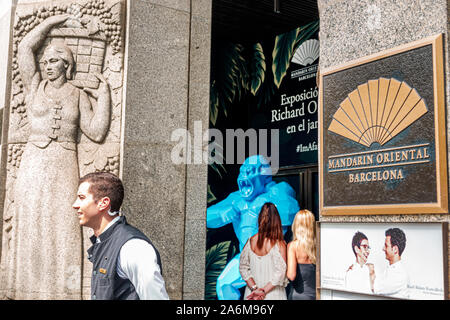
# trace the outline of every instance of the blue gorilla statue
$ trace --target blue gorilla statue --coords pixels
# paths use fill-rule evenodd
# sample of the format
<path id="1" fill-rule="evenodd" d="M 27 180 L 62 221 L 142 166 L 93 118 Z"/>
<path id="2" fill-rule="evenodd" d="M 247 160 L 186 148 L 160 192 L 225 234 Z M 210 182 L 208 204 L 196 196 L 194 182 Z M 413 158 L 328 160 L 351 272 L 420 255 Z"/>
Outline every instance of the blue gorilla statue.
<path id="1" fill-rule="evenodd" d="M 241 252 L 248 239 L 258 232 L 258 216 L 262 206 L 267 202 L 275 204 L 280 215 L 284 234 L 291 224 L 295 215 L 300 209 L 297 201 L 295 198 L 295 192 L 290 185 L 285 182 L 275 183 L 272 178 L 270 165 L 266 158 L 260 155 L 255 155 L 246 159 L 240 168 L 240 172 L 237 181 L 239 190 L 229 194 L 227 198 L 211 206 L 207 210 L 207 228 L 220 228 L 232 222 L 234 230 L 239 241 L 240 252 Z M 216 286 L 217 295 L 219 300 L 238 300 L 240 297 L 240 288 L 246 285 L 245 281 L 240 277 L 239 266 L 240 253 L 239 253 L 228 263 L 218 278 Z"/>

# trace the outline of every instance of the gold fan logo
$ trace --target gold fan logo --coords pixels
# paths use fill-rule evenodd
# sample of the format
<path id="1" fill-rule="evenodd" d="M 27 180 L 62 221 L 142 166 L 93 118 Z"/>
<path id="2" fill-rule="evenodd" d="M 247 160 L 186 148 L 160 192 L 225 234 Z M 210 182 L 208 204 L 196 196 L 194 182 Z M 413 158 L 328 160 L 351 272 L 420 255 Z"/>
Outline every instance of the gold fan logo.
<path id="1" fill-rule="evenodd" d="M 397 135 L 422 116 L 428 111 L 425 103 L 416 90 L 412 88 L 406 83 L 393 79 L 380 78 L 376 80 L 372 80 L 360 85 L 348 95 L 334 115 L 328 130 L 365 146 L 369 147 L 375 142 L 383 145 Z"/>

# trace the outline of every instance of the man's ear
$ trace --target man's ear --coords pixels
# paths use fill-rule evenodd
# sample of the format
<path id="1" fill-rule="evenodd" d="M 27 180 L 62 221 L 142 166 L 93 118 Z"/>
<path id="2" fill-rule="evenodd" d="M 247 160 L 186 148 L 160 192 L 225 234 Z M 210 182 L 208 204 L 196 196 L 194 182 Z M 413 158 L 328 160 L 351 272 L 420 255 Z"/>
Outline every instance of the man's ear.
<path id="1" fill-rule="evenodd" d="M 111 201 L 109 197 L 104 197 L 99 200 L 98 204 L 97 204 L 100 211 L 108 210 L 110 207 L 110 203 Z"/>
<path id="2" fill-rule="evenodd" d="M 397 245 L 393 246 L 392 247 L 394 254 L 399 254 L 399 249 Z"/>

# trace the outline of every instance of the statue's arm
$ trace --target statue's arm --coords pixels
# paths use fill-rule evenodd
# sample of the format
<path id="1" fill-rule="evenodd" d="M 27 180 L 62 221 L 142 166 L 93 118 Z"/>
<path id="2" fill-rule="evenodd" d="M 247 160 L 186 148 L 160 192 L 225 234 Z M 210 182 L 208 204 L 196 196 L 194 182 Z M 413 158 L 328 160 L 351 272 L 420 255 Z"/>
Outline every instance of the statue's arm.
<path id="1" fill-rule="evenodd" d="M 232 222 L 239 217 L 239 210 L 236 205 L 238 198 L 232 193 L 225 199 L 219 202 L 218 203 L 207 208 L 207 228 L 219 228 L 228 224 Z"/>
<path id="2" fill-rule="evenodd" d="M 41 79 L 37 64 L 35 55 L 37 51 L 43 43 L 51 29 L 56 25 L 61 23 L 67 20 L 68 15 L 58 15 L 46 19 L 27 34 L 18 45 L 18 52 L 17 56 L 20 74 L 26 91 L 30 91 L 33 85 L 38 84 Z"/>
<path id="3" fill-rule="evenodd" d="M 111 109 L 111 101 L 110 90 L 106 80 L 101 74 L 96 73 L 94 74 L 100 81 L 99 88 L 95 93 L 93 90 L 85 89 L 85 90 L 92 94 L 97 100 L 97 105 L 94 110 L 86 92 L 81 91 L 80 98 L 80 127 L 83 133 L 95 142 L 102 142 L 106 136 L 110 125 Z"/>

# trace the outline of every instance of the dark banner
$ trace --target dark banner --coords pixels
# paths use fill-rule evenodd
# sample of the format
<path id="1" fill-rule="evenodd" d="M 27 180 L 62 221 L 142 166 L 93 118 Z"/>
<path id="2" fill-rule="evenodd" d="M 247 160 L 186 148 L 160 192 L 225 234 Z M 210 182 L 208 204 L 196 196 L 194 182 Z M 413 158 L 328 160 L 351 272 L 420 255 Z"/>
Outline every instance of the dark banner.
<path id="1" fill-rule="evenodd" d="M 318 150 L 317 135 L 318 121 L 318 89 L 316 81 L 319 59 L 318 23 L 313 23 L 306 26 L 278 36 L 274 39 L 268 39 L 262 43 L 263 48 L 272 49 L 272 54 L 267 59 L 267 70 L 272 71 L 274 84 L 273 93 L 269 101 L 263 101 L 251 110 L 250 119 L 251 127 L 256 128 L 279 129 L 279 167 L 283 168 L 295 166 L 317 164 Z M 284 53 L 291 45 L 293 49 L 288 54 Z M 293 47 L 296 41 L 301 43 L 297 47 Z M 267 82 L 273 80 L 269 78 Z"/>
<path id="2" fill-rule="evenodd" d="M 292 31 L 251 44 L 239 44 L 213 39 L 211 61 L 211 76 L 210 127 L 221 131 L 225 137 L 228 130 L 254 131 L 258 136 L 258 148 L 265 144 L 268 155 L 258 149 L 258 154 L 274 156 L 274 152 L 278 151 L 279 167 L 293 167 L 308 164 L 317 164 L 317 148 L 318 90 L 316 83 L 319 51 L 318 32 L 319 22 L 315 21 Z M 236 236 L 234 225 L 230 223 L 216 228 L 208 228 L 207 236 L 205 300 L 217 299 L 216 284 L 219 277 L 230 262 L 239 252 L 239 241 Z M 229 163 L 214 163 L 209 166 L 208 175 L 208 207 L 225 200 L 229 194 L 238 190 L 237 179 L 242 162 Z M 222 153 L 224 157 L 230 152 L 228 142 L 221 147 L 214 151 Z M 279 129 L 278 140 L 274 146 L 271 129 Z M 285 181 L 298 193 L 298 181 Z M 263 139 L 261 132 L 267 128 L 267 138 Z M 241 287 L 241 299 L 245 287 Z"/>

